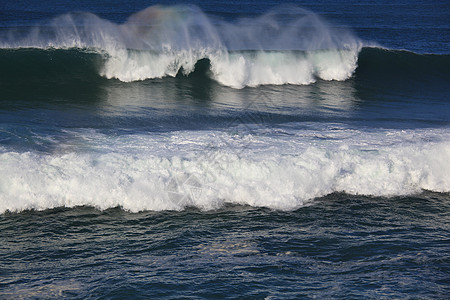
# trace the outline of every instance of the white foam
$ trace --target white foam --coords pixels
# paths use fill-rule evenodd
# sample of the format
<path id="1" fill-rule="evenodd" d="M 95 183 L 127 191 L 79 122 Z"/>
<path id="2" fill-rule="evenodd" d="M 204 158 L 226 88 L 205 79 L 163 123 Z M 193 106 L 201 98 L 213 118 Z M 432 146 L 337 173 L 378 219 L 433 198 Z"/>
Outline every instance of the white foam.
<path id="1" fill-rule="evenodd" d="M 259 135 L 249 134 L 238 136 L 219 131 L 179 132 L 157 135 L 134 135 L 113 137 L 94 132 L 73 132 L 74 136 L 78 136 L 77 145 L 72 144 L 50 154 L 28 152 L 20 153 L 5 150 L 0 155 L 0 168 L 5 176 L 0 177 L 0 213 L 30 209 L 43 209 L 87 205 L 103 209 L 119 206 L 133 212 L 145 210 L 179 210 L 192 206 L 207 210 L 218 208 L 227 203 L 242 204 L 286 210 L 296 209 L 315 198 L 335 192 L 381 196 L 405 195 L 419 192 L 423 189 L 441 192 L 450 192 L 450 133 L 446 130 L 385 131 L 373 132 L 334 128 L 321 131 L 320 136 L 314 131 L 297 131 L 284 134 Z"/>
<path id="2" fill-rule="evenodd" d="M 193 52 L 181 51 L 173 53 L 133 52 L 125 51 L 120 55 L 113 56 L 108 59 L 101 74 L 108 78 L 115 78 L 125 82 L 165 77 L 170 76 L 174 77 L 181 68 L 188 74 L 192 72 L 197 61 L 204 58 L 209 59 L 213 78 L 223 85 L 235 88 L 242 88 L 246 86 L 255 86 L 269 84 L 279 85 L 286 84 L 294 84 L 301 85 L 313 83 L 318 78 L 325 80 L 345 80 L 351 77 L 357 65 L 358 50 L 340 50 L 318 51 L 305 53 L 283 52 L 270 52 L 260 51 L 251 53 L 233 52 L 229 53 L 217 51 L 211 52 L 206 49 L 202 51 Z"/>
<path id="3" fill-rule="evenodd" d="M 281 85 L 284 84 L 294 84 L 301 85 L 313 83 L 318 78 L 325 80 L 345 80 L 351 77 L 356 68 L 359 49 L 352 50 L 338 50 L 316 51 L 303 53 L 287 52 L 268 52 L 262 51 L 254 53 L 232 53 L 223 57 L 208 57 L 211 61 L 213 76 L 217 81 L 224 85 L 236 88 L 241 88 L 247 86 L 255 86 L 267 84 Z"/>

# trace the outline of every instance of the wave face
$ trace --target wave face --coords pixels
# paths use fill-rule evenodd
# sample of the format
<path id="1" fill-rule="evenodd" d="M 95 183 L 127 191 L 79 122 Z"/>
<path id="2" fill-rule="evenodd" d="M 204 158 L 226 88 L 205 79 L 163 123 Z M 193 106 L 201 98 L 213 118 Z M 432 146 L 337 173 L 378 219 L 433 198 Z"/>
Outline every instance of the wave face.
<path id="1" fill-rule="evenodd" d="M 196 64 L 199 60 L 206 59 L 210 62 L 211 77 L 223 85 L 238 88 L 268 84 L 310 84 L 318 78 L 326 80 L 344 80 L 350 77 L 355 69 L 361 42 L 348 31 L 331 27 L 317 15 L 296 7 L 283 7 L 256 18 L 236 20 L 232 23 L 210 18 L 195 6 L 152 6 L 131 16 L 124 24 L 116 24 L 89 13 L 68 14 L 57 17 L 46 24 L 25 30 L 10 30 L 0 35 L 0 47 L 4 49 L 36 48 L 41 49 L 84 49 L 88 52 L 95 52 L 103 59 L 98 71 L 100 75 L 109 79 L 114 78 L 127 82 L 170 76 L 174 77 L 180 72 L 187 75 L 193 72 Z"/>
<path id="2" fill-rule="evenodd" d="M 420 82 L 442 84 L 449 81 L 450 55 L 420 54 L 404 51 L 366 47 L 356 54 L 348 50 L 290 51 L 230 51 L 220 57 L 203 56 L 191 57 L 192 62 L 187 65 L 183 59 L 174 55 L 146 51 L 126 50 L 126 60 L 119 59 L 97 50 L 72 48 L 66 49 L 40 49 L 34 48 L 0 49 L 0 78 L 5 88 L 26 84 L 57 83 L 66 84 L 101 83 L 103 78 L 117 78 L 124 81 L 142 80 L 154 78 L 199 75 L 203 77 L 211 77 L 226 86 L 238 88 L 268 84 L 312 84 L 318 79 L 327 80 L 344 80 L 354 77 L 361 81 L 382 84 L 390 82 L 393 89 L 398 82 Z"/>
<path id="3" fill-rule="evenodd" d="M 439 55 L 435 54 L 417 54 L 412 52 L 401 50 L 393 50 L 378 48 L 372 48 L 368 47 L 362 49 L 359 55 L 358 62 L 358 67 L 356 71 L 356 76 L 360 79 L 368 82 L 385 84 L 386 82 L 390 82 L 390 86 L 394 88 L 396 83 L 405 82 L 409 83 L 413 82 L 417 83 L 434 84 L 439 85 L 441 88 L 446 86 L 450 79 L 450 55 L 443 54 Z"/>

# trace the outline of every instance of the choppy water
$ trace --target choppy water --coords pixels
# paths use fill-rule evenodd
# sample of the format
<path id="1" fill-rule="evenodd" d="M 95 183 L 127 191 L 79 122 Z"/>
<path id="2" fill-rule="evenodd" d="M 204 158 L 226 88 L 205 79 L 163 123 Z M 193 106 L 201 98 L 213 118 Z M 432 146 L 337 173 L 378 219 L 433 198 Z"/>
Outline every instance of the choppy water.
<path id="1" fill-rule="evenodd" d="M 414 196 L 389 198 L 354 196 L 334 194 L 318 199 L 311 205 L 289 212 L 260 209 L 248 206 L 226 206 L 218 210 L 206 212 L 193 209 L 176 212 L 145 212 L 131 214 L 117 208 L 100 211 L 86 207 L 70 209 L 61 208 L 39 212 L 24 212 L 20 214 L 3 214 L 0 219 L 2 244 L 2 297 L 19 298 L 73 297 L 90 298 L 166 297 L 170 298 L 189 297 L 228 297 L 287 298 L 302 297 L 339 298 L 407 298 L 412 296 L 420 298 L 445 298 L 448 293 L 448 276 L 449 196 L 429 192 Z"/>
<path id="2" fill-rule="evenodd" d="M 148 7 L 149 3 L 67 4 L 64 8 L 46 4 L 10 1 L 1 12 L 0 31 L 0 263 L 0 297 L 5 298 L 53 298 L 62 296 L 78 298 L 211 297 L 430 298 L 444 298 L 448 293 L 449 252 L 450 132 L 450 57 L 447 40 L 449 9 L 447 2 L 420 3 L 405 1 L 373 4 L 323 1 L 274 7 L 274 3 L 213 3 L 199 6 L 169 5 Z"/>

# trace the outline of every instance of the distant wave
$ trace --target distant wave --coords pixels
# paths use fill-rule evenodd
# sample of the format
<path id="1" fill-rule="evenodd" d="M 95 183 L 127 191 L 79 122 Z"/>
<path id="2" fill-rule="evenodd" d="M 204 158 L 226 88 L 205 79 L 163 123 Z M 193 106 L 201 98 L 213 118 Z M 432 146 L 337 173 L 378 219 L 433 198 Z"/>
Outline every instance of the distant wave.
<path id="1" fill-rule="evenodd" d="M 73 13 L 59 16 L 47 23 L 30 28 L 11 28 L 0 31 L 0 82 L 4 87 L 43 82 L 55 82 L 76 84 L 86 82 L 92 84 L 104 78 L 129 82 L 166 77 L 187 76 L 200 72 L 202 76 L 208 77 L 225 86 L 237 88 L 270 84 L 280 85 L 284 84 L 305 85 L 321 80 L 333 80 L 342 81 L 354 77 L 366 81 L 383 82 L 413 79 L 417 81 L 449 80 L 450 55 L 423 55 L 410 52 L 369 47 L 363 47 L 363 43 L 349 31 L 330 26 L 327 22 L 315 14 L 294 6 L 282 7 L 255 18 L 248 18 L 227 22 L 207 16 L 196 6 L 152 6 L 131 16 L 124 24 L 116 24 L 89 13 Z"/>
<path id="2" fill-rule="evenodd" d="M 352 78 L 371 84 L 389 83 L 393 88 L 396 83 L 427 82 L 448 83 L 450 79 L 450 55 L 419 54 L 404 51 L 365 47 L 356 55 L 350 50 L 286 51 L 232 51 L 223 56 L 216 57 L 206 56 L 191 57 L 192 65 L 187 66 L 182 58 L 183 54 L 179 57 L 148 51 L 127 50 L 124 60 L 112 57 L 108 54 L 94 49 L 38 49 L 34 48 L 0 49 L 0 84 L 5 89 L 23 88 L 24 86 L 50 83 L 75 85 L 100 83 L 107 79 L 118 79 L 125 82 L 167 77 L 188 77 L 194 75 L 213 79 L 226 86 L 238 88 L 268 84 L 310 84 L 320 80 L 345 80 Z"/>
<path id="3" fill-rule="evenodd" d="M 57 17 L 46 24 L 27 29 L 11 29 L 0 33 L 0 48 L 5 49 L 35 48 L 50 51 L 40 57 L 56 55 L 61 58 L 62 54 L 57 49 L 85 49 L 99 53 L 102 61 L 98 71 L 102 76 L 128 82 L 176 75 L 181 72 L 186 75 L 194 71 L 196 63 L 202 59 L 207 59 L 210 64 L 211 77 L 223 85 L 239 88 L 264 84 L 310 84 L 318 78 L 326 80 L 344 80 L 350 77 L 356 68 L 357 57 L 361 43 L 350 31 L 331 27 L 318 16 L 308 11 L 292 6 L 279 8 L 253 19 L 240 19 L 231 23 L 209 17 L 195 6 L 152 6 L 131 16 L 125 24 L 115 24 L 88 13 L 68 14 Z M 22 55 L 34 55 L 29 52 L 21 51 Z M 1 55 L 13 55 L 2 50 Z M 74 61 L 66 60 L 70 67 Z"/>
<path id="4" fill-rule="evenodd" d="M 86 81 L 99 80 L 100 76 L 110 79 L 117 79 L 128 82 L 167 77 L 188 76 L 200 70 L 202 76 L 207 76 L 226 86 L 237 88 L 267 84 L 311 84 L 318 79 L 329 80 L 345 80 L 351 77 L 356 67 L 356 60 L 355 53 L 347 50 L 319 51 L 304 52 L 294 51 L 238 51 L 228 52 L 224 55 L 215 56 L 211 55 L 189 57 L 189 53 L 168 54 L 145 51 L 128 50 L 123 59 L 89 49 L 42 49 L 23 48 L 19 49 L 0 49 L 0 78 L 3 83 L 7 82 L 21 84 L 38 81 L 55 80 L 59 82 Z"/>

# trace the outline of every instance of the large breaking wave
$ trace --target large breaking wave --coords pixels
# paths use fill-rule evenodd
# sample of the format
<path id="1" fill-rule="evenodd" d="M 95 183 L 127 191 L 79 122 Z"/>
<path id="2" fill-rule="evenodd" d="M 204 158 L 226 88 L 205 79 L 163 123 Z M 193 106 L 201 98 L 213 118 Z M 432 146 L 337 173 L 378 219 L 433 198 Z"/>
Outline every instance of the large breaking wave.
<path id="1" fill-rule="evenodd" d="M 229 51 L 225 56 L 230 60 L 220 65 L 225 71 L 228 67 L 228 79 L 221 77 L 222 84 L 233 87 L 252 86 L 266 84 L 309 84 L 315 82 L 318 78 L 340 80 L 347 79 L 352 76 L 371 84 L 380 84 L 394 88 L 396 82 L 406 82 L 409 86 L 411 82 L 428 84 L 435 83 L 445 87 L 450 79 L 450 55 L 418 54 L 405 51 L 365 47 L 358 52 L 356 64 L 348 57 L 349 64 L 343 65 L 343 56 L 352 55 L 347 49 L 336 52 L 324 51 L 307 52 L 303 51 Z M 104 79 L 116 77 L 128 81 L 133 79 L 140 80 L 173 76 L 186 76 L 197 75 L 216 78 L 211 72 L 213 68 L 211 59 L 198 57 L 189 71 L 176 59 L 172 60 L 164 54 L 145 51 L 127 50 L 126 58 L 131 65 L 126 66 L 126 61 L 118 62 L 107 54 L 89 49 L 70 48 L 66 49 L 53 49 L 22 48 L 18 49 L 0 49 L 0 82 L 4 89 L 31 84 L 47 83 L 74 84 L 86 83 L 93 84 Z M 245 64 L 251 60 L 251 68 L 244 68 Z M 239 79 L 238 74 L 248 76 Z M 226 71 L 220 75 L 225 76 Z"/>
<path id="2" fill-rule="evenodd" d="M 350 31 L 331 26 L 317 15 L 305 10 L 293 6 L 279 8 L 256 18 L 247 18 L 229 22 L 205 15 L 201 10 L 194 6 L 152 6 L 131 16 L 124 24 L 116 24 L 89 13 L 73 13 L 60 16 L 47 23 L 27 29 L 11 29 L 0 33 L 0 47 L 4 49 L 36 48 L 43 49 L 82 49 L 102 55 L 102 62 L 98 69 L 99 74 L 107 78 L 114 78 L 127 82 L 182 74 L 187 75 L 194 71 L 197 61 L 207 59 L 210 65 L 210 76 L 223 85 L 239 88 L 264 84 L 310 84 L 318 79 L 331 80 L 344 80 L 349 78 L 356 69 L 358 54 L 361 48 L 361 43 Z"/>

